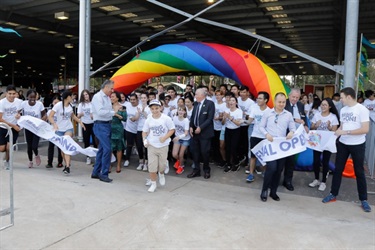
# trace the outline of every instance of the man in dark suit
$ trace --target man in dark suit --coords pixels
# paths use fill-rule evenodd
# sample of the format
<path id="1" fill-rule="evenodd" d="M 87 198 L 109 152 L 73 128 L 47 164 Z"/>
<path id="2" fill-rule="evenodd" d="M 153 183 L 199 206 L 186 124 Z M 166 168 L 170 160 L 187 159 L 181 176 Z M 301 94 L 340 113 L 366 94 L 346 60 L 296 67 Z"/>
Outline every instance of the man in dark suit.
<path id="1" fill-rule="evenodd" d="M 305 126 L 306 131 L 308 131 L 306 116 L 304 110 L 304 105 L 300 102 L 299 101 L 301 94 L 299 89 L 291 89 L 289 96 L 286 102 L 285 110 L 289 111 L 293 116 L 296 126 L 296 130 L 300 125 Z M 287 157 L 284 170 L 284 177 L 283 186 L 285 186 L 289 191 L 293 191 L 294 187 L 292 183 L 293 176 L 293 172 L 295 164 L 294 155 Z"/>
<path id="2" fill-rule="evenodd" d="M 191 178 L 200 176 L 200 159 L 204 160 L 203 161 L 203 165 L 204 177 L 206 179 L 210 178 L 209 155 L 211 143 L 211 139 L 214 135 L 213 120 L 215 112 L 215 106 L 213 102 L 206 99 L 208 92 L 205 88 L 198 88 L 195 93 L 196 103 L 195 101 L 190 122 L 190 133 L 192 137 L 192 143 L 190 144 L 191 150 L 193 156 L 194 166 L 193 172 L 186 177 Z"/>

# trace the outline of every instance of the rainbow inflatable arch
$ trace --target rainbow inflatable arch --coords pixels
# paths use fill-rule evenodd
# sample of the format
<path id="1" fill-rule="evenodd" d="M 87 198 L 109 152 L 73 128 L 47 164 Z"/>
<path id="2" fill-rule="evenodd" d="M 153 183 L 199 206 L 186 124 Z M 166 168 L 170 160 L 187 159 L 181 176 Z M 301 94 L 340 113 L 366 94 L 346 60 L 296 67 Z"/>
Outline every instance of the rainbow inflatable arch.
<path id="1" fill-rule="evenodd" d="M 256 96 L 259 91 L 265 91 L 270 94 L 271 99 L 268 105 L 273 108 L 273 98 L 277 92 L 289 93 L 289 89 L 282 81 L 275 71 L 270 68 L 255 56 L 245 51 L 224 45 L 214 43 L 192 42 L 183 42 L 185 43 L 163 45 L 147 51 L 143 52 L 135 57 L 128 63 L 121 68 L 110 78 L 115 82 L 114 89 L 128 94 L 143 84 L 150 78 L 160 76 L 167 73 L 177 73 L 187 71 L 211 74 L 229 78 L 241 84 L 249 87 L 251 93 Z"/>

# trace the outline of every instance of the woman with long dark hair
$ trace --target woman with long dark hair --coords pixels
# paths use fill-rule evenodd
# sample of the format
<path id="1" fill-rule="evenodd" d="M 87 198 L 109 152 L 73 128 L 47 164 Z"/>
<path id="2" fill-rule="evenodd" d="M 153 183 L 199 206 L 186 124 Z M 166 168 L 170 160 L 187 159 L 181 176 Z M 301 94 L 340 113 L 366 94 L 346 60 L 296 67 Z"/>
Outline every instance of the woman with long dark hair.
<path id="1" fill-rule="evenodd" d="M 72 99 L 72 92 L 65 90 L 62 95 L 62 101 L 57 103 L 53 108 L 48 118 L 54 129 L 56 134 L 60 136 L 66 135 L 72 137 L 73 135 L 73 125 L 71 119 L 75 120 L 78 123 L 85 129 L 85 126 L 79 118 L 74 114 L 73 109 L 71 105 Z M 66 174 L 70 174 L 71 156 L 62 152 L 62 156 L 64 160 L 65 164 L 63 171 Z M 57 121 L 55 122 L 53 118 L 56 113 Z"/>
<path id="2" fill-rule="evenodd" d="M 321 103 L 320 108 L 321 106 L 321 112 L 316 113 L 312 119 L 311 130 L 336 131 L 338 127 L 339 123 L 339 116 L 336 108 L 331 98 L 325 98 Z M 315 187 L 319 186 L 318 190 L 323 192 L 326 188 L 326 181 L 329 168 L 329 162 L 332 152 L 325 150 L 321 152 L 313 150 L 314 159 L 313 164 L 315 177 L 314 181 L 309 184 L 310 187 Z M 323 173 L 322 180 L 320 183 L 319 180 L 320 167 L 321 163 L 323 166 Z M 323 154 L 322 161 L 321 158 L 322 153 Z"/>
<path id="3" fill-rule="evenodd" d="M 85 148 L 90 146 L 90 137 L 94 147 L 96 148 L 97 146 L 95 135 L 93 131 L 93 118 L 92 111 L 91 96 L 88 90 L 84 89 L 81 93 L 79 101 L 79 103 L 77 111 L 77 117 L 82 120 L 83 124 L 84 124 L 86 129 L 82 129 L 83 139 Z M 87 165 L 91 164 L 91 160 L 89 156 L 87 156 L 86 163 Z"/>
<path id="4" fill-rule="evenodd" d="M 28 100 L 22 102 L 21 106 L 23 111 L 23 115 L 28 115 L 41 119 L 46 120 L 46 114 L 45 109 L 42 103 L 36 100 L 36 91 L 32 89 L 31 89 L 27 92 L 26 96 Z M 25 134 L 27 145 L 27 152 L 29 160 L 28 168 L 32 168 L 33 166 L 33 151 L 35 155 L 35 162 L 37 166 L 40 166 L 41 162 L 40 155 L 39 157 L 38 150 L 39 142 L 40 138 L 29 130 L 25 130 Z"/>

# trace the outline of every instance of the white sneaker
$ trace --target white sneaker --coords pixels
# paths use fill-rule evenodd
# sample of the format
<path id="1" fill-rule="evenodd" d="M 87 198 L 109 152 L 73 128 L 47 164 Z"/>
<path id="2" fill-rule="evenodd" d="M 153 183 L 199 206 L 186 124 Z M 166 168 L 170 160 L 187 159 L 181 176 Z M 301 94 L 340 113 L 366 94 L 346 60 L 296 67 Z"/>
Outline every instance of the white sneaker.
<path id="1" fill-rule="evenodd" d="M 151 186 L 151 179 L 148 179 L 147 177 L 145 185 L 147 186 Z"/>
<path id="2" fill-rule="evenodd" d="M 136 169 L 136 170 L 141 171 L 143 170 L 143 166 L 145 166 L 141 163 L 139 163 L 139 165 Z"/>
<path id="3" fill-rule="evenodd" d="M 129 165 L 129 161 L 127 160 L 126 159 L 123 165 L 124 167 L 128 167 Z"/>
<path id="4" fill-rule="evenodd" d="M 143 171 L 148 171 L 148 164 L 144 164 L 143 167 Z"/>
<path id="5" fill-rule="evenodd" d="M 41 162 L 41 159 L 39 155 L 35 156 L 35 161 L 37 166 L 40 166 Z"/>
<path id="6" fill-rule="evenodd" d="M 9 162 L 5 160 L 3 161 L 5 170 L 9 170 L 10 169 L 9 164 Z"/>
<path id="7" fill-rule="evenodd" d="M 309 186 L 313 188 L 319 186 L 320 184 L 320 182 L 319 181 L 315 179 L 312 183 L 309 184 Z"/>
<path id="8" fill-rule="evenodd" d="M 166 164 L 166 166 L 164 172 L 166 174 L 170 173 L 169 172 L 169 162 L 167 159 Z"/>
<path id="9" fill-rule="evenodd" d="M 326 184 L 323 182 L 321 182 L 318 189 L 320 191 L 325 191 L 326 187 Z"/>
<path id="10" fill-rule="evenodd" d="M 166 185 L 165 184 L 165 175 L 163 174 L 158 173 L 159 177 L 159 184 L 162 186 Z"/>
<path id="11" fill-rule="evenodd" d="M 156 181 L 151 181 L 151 184 L 148 190 L 148 192 L 152 192 L 151 193 L 155 191 L 157 186 Z"/>
<path id="12" fill-rule="evenodd" d="M 33 161 L 29 161 L 28 166 L 28 168 L 33 168 Z"/>
<path id="13" fill-rule="evenodd" d="M 91 159 L 92 158 L 88 157 L 86 159 L 86 164 L 89 165 L 91 164 Z"/>

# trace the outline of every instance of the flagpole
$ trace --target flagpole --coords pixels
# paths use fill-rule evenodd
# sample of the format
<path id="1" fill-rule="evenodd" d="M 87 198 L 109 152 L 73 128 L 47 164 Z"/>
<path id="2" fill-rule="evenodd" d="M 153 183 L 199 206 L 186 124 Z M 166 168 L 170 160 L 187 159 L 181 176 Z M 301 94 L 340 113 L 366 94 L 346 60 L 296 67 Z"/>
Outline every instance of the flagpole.
<path id="1" fill-rule="evenodd" d="M 360 73 L 361 63 L 362 44 L 363 37 L 363 33 L 361 33 L 360 42 L 359 51 L 357 67 L 356 78 L 356 101 L 358 98 L 358 90 Z"/>

